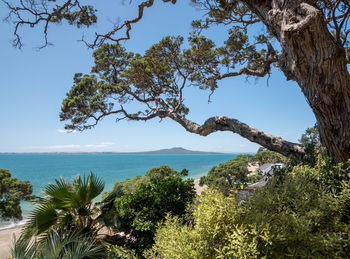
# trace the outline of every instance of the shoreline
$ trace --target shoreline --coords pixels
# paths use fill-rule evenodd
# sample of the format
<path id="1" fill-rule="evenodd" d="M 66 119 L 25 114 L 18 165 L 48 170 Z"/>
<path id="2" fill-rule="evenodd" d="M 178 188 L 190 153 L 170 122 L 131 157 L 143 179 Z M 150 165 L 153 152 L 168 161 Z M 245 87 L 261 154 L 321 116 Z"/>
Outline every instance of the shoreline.
<path id="1" fill-rule="evenodd" d="M 23 225 L 18 225 L 10 228 L 0 230 L 0 258 L 3 259 L 11 258 L 11 249 L 13 238 L 14 235 L 17 239 L 22 231 Z"/>
<path id="2" fill-rule="evenodd" d="M 2 227 L 0 227 L 0 232 L 8 230 L 15 228 L 21 227 L 26 224 L 27 220 L 28 219 L 24 219 L 16 223 L 14 222 L 9 223 L 9 225 L 5 225 Z"/>
<path id="3" fill-rule="evenodd" d="M 17 239 L 22 230 L 23 226 L 26 222 L 27 221 L 20 221 L 18 224 L 10 225 L 0 229 L 0 258 L 3 259 L 10 258 L 11 256 L 10 251 L 11 248 L 13 235 L 15 235 Z M 206 186 L 199 186 L 199 183 L 200 177 L 196 176 L 196 178 L 194 178 L 194 185 L 197 195 L 199 195 L 208 187 Z"/>

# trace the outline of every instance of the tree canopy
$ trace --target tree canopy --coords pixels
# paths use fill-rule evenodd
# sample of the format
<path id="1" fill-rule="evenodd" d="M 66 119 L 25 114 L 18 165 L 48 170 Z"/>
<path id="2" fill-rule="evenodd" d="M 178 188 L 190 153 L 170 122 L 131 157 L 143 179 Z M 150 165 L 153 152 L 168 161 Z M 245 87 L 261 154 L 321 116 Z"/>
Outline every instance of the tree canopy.
<path id="1" fill-rule="evenodd" d="M 178 172 L 168 166 L 161 166 L 150 169 L 145 176 L 140 176 L 121 182 L 117 182 L 112 190 L 102 202 L 102 217 L 107 226 L 112 228 L 117 233 L 124 233 L 124 238 L 117 234 L 112 243 L 135 250 L 137 254 L 142 254 L 143 250 L 151 247 L 153 243 L 153 238 L 158 226 L 165 218 L 167 214 L 182 217 L 186 212 L 187 207 L 191 204 L 195 195 L 193 179 L 184 180 L 182 177 L 187 175 L 187 170 L 183 170 L 182 172 Z"/>
<path id="2" fill-rule="evenodd" d="M 200 185 L 208 185 L 208 186 L 219 190 L 226 195 L 229 195 L 230 191 L 234 188 L 239 189 L 245 186 L 249 180 L 248 177 L 249 172 L 248 168 L 248 164 L 252 157 L 251 155 L 239 155 L 234 158 L 224 163 L 222 163 L 217 166 L 212 167 L 206 176 L 202 176 L 200 179 Z"/>
<path id="3" fill-rule="evenodd" d="M 39 198 L 36 206 L 28 217 L 28 221 L 25 227 L 26 232 L 27 232 L 34 236 L 45 236 L 53 229 L 60 231 L 68 230 L 77 231 L 84 231 L 88 233 L 96 234 L 98 229 L 98 221 L 96 215 L 96 208 L 93 203 L 93 200 L 101 194 L 104 188 L 104 182 L 94 174 L 90 173 L 87 177 L 80 177 L 80 175 L 73 179 L 71 183 L 62 178 L 58 179 L 55 179 L 55 183 L 48 184 L 44 187 L 43 191 L 45 195 L 43 198 Z"/>
<path id="4" fill-rule="evenodd" d="M 268 150 L 267 150 L 263 148 L 259 148 L 256 154 L 251 158 L 251 162 L 256 163 L 260 166 L 266 163 L 285 163 L 287 160 L 287 158 L 282 156 L 281 154 Z"/>
<path id="5" fill-rule="evenodd" d="M 90 75 L 75 74 L 74 84 L 62 106 L 61 120 L 67 121 L 67 129 L 85 130 L 94 126 L 106 116 L 112 116 L 119 120 L 147 120 L 155 118 L 169 118 L 177 122 L 190 132 L 204 136 L 217 131 L 230 131 L 259 144 L 264 147 L 287 156 L 292 155 L 301 159 L 305 154 L 305 150 L 301 145 L 287 141 L 252 127 L 235 119 L 222 116 L 209 117 L 202 125 L 189 120 L 189 110 L 184 101 L 183 91 L 185 87 L 192 86 L 212 92 L 218 87 L 221 80 L 238 76 L 264 77 L 270 75 L 274 66 L 280 69 L 287 79 L 297 82 L 316 116 L 319 127 L 321 141 L 336 161 L 346 161 L 350 156 L 350 78 L 347 67 L 348 61 L 347 49 L 349 42 L 349 2 L 334 0 L 297 1 L 277 0 L 262 1 L 248 0 L 191 0 L 192 4 L 206 12 L 206 16 L 202 20 L 193 21 L 192 26 L 194 30 L 189 37 L 189 48 L 185 49 L 182 45 L 184 40 L 180 37 L 169 36 L 149 48 L 145 54 L 137 54 L 127 51 L 119 45 L 120 41 L 130 38 L 133 25 L 141 20 L 146 9 L 153 6 L 155 0 L 150 0 L 139 3 L 137 17 L 123 22 L 106 33 L 98 33 L 92 42 L 85 42 L 89 48 L 96 48 L 94 55 L 95 62 Z M 14 21 L 14 46 L 21 47 L 20 29 L 25 26 L 35 27 L 43 24 L 44 36 L 44 46 L 48 44 L 48 25 L 65 21 L 77 27 L 90 26 L 97 22 L 97 11 L 92 5 L 82 5 L 80 0 L 50 1 L 23 0 L 13 4 L 4 0 L 10 11 L 8 19 Z M 228 37 L 222 46 L 218 46 L 205 36 L 205 30 L 218 25 L 227 27 Z M 145 107 L 139 110 L 130 110 L 128 106 L 129 102 L 138 102 Z M 176 4 L 177 0 L 164 0 L 162 2 Z M 258 25 L 264 26 L 267 30 L 257 30 Z"/>
<path id="6" fill-rule="evenodd" d="M 0 169 L 0 219 L 5 220 L 13 219 L 20 220 L 22 219 L 22 212 L 20 204 L 21 201 L 27 201 L 33 198 L 32 193 L 32 185 L 27 181 L 22 181 L 16 178 L 12 177 L 11 172 L 5 169 Z"/>

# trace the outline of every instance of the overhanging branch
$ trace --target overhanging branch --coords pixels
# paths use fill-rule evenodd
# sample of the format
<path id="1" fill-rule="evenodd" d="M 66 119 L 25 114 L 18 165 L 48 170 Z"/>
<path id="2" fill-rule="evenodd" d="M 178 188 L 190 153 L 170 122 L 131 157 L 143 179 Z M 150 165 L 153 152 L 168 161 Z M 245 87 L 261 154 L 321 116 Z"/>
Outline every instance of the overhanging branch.
<path id="1" fill-rule="evenodd" d="M 174 113 L 170 112 L 167 116 L 180 124 L 188 131 L 192 133 L 198 134 L 202 136 L 206 136 L 214 132 L 219 131 L 230 131 L 239 135 L 270 150 L 275 151 L 287 157 L 291 155 L 298 159 L 300 159 L 305 155 L 305 151 L 303 147 L 299 144 L 290 142 L 282 139 L 282 138 L 274 136 L 265 132 L 252 127 L 238 120 L 224 116 L 220 116 L 212 117 L 205 121 L 204 124 L 200 125 Z"/>
<path id="2" fill-rule="evenodd" d="M 96 32 L 96 37 L 93 43 L 91 44 L 87 43 L 84 39 L 82 41 L 90 48 L 101 47 L 106 40 L 109 40 L 114 42 L 118 45 L 120 41 L 125 40 L 129 40 L 130 38 L 130 32 L 132 28 L 132 24 L 136 24 L 138 22 L 143 18 L 144 10 L 146 8 L 152 7 L 154 3 L 154 0 L 147 0 L 149 1 L 144 1 L 140 4 L 138 6 L 138 15 L 137 17 L 133 19 L 127 20 L 122 24 L 120 26 L 116 26 L 114 29 L 109 32 L 105 34 L 97 34 Z M 123 29 L 124 28 L 126 28 L 125 35 L 126 36 L 120 37 L 114 37 L 115 34 Z M 170 2 L 174 4 L 176 3 L 176 0 L 163 0 L 163 2 Z"/>

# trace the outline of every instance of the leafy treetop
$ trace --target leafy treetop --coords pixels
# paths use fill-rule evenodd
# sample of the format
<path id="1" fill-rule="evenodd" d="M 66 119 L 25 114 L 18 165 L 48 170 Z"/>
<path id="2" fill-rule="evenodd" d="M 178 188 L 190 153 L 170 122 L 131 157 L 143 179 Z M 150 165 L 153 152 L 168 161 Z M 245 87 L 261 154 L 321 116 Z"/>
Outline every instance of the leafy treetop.
<path id="1" fill-rule="evenodd" d="M 226 116 L 218 116 L 209 118 L 201 125 L 188 119 L 189 110 L 184 101 L 184 89 L 189 85 L 214 92 L 221 80 L 243 75 L 257 77 L 270 76 L 273 66 L 281 70 L 288 80 L 293 80 L 297 82 L 314 112 L 318 122 L 322 141 L 336 161 L 346 161 L 350 155 L 350 124 L 350 78 L 347 67 L 349 60 L 348 50 L 350 29 L 349 24 L 350 10 L 348 1 L 334 0 L 297 1 L 277 0 L 262 1 L 250 0 L 191 0 L 192 4 L 207 12 L 203 19 L 192 23 L 194 30 L 189 38 L 190 49 L 182 48 L 183 39 L 179 37 L 167 37 L 147 50 L 144 55 L 128 52 L 118 44 L 121 40 L 129 39 L 133 24 L 141 20 L 146 9 L 154 5 L 154 0 L 145 0 L 138 3 L 138 16 L 113 27 L 106 33 L 96 33 L 95 41 L 86 44 L 92 48 L 97 48 L 94 54 L 95 63 L 90 75 L 75 74 L 74 84 L 62 106 L 61 120 L 68 121 L 66 129 L 84 130 L 93 127 L 106 116 L 114 116 L 117 121 L 122 119 L 137 120 L 147 120 L 155 118 L 169 118 L 181 124 L 187 131 L 205 136 L 217 131 L 231 131 L 270 150 L 276 151 L 287 157 L 292 155 L 301 160 L 305 153 L 304 146 L 281 139 Z M 13 4 L 3 0 L 10 11 L 8 19 L 13 21 L 15 26 L 15 46 L 22 47 L 19 29 L 26 25 L 34 27 L 43 24 L 46 46 L 48 24 L 64 21 L 77 26 L 89 26 L 97 22 L 96 11 L 93 6 L 81 5 L 79 0 L 21 0 Z M 227 26 L 228 36 L 221 46 L 217 47 L 214 42 L 203 35 L 204 31 L 217 25 Z M 137 110 L 129 109 L 126 105 L 132 101 L 142 104 L 143 108 Z M 162 0 L 174 4 L 177 0 Z"/>
<path id="2" fill-rule="evenodd" d="M 150 169 L 145 176 L 139 176 L 124 182 L 120 182 L 116 183 L 115 187 L 102 202 L 102 211 L 101 215 L 106 225 L 111 228 L 117 233 L 121 232 L 125 233 L 125 237 L 116 234 L 113 238 L 112 243 L 135 250 L 137 254 L 142 254 L 143 250 L 152 247 L 154 234 L 158 226 L 165 218 L 167 214 L 178 216 L 183 216 L 186 212 L 187 207 L 191 204 L 195 195 L 193 179 L 185 180 L 181 177 L 187 175 L 187 170 L 183 170 L 182 172 L 178 172 L 167 166 L 161 166 Z"/>
<path id="3" fill-rule="evenodd" d="M 212 167 L 206 176 L 202 176 L 200 179 L 200 185 L 204 185 L 204 184 L 219 190 L 226 195 L 229 195 L 230 191 L 235 188 L 241 188 L 246 185 L 249 180 L 248 177 L 249 171 L 247 168 L 248 164 L 252 157 L 251 155 L 239 155 L 234 158 L 224 163 L 222 163 L 217 166 Z"/>
<path id="4" fill-rule="evenodd" d="M 26 201 L 30 200 L 35 197 L 32 195 L 32 185 L 27 181 L 22 181 L 16 178 L 12 177 L 10 171 L 5 169 L 0 169 L 0 219 L 5 220 L 13 219 L 20 220 L 22 219 L 22 213 L 20 205 L 20 201 Z"/>

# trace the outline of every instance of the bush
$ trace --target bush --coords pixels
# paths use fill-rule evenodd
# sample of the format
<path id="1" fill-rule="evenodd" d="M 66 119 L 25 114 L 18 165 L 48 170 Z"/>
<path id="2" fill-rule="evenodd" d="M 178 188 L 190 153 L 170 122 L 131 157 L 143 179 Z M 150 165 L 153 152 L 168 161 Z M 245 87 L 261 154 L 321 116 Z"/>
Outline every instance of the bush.
<path id="1" fill-rule="evenodd" d="M 0 169 L 0 220 L 8 220 L 12 219 L 21 220 L 22 218 L 22 212 L 20 204 L 21 201 L 28 201 L 34 198 L 32 195 L 32 185 L 27 181 L 22 181 L 16 178 L 12 177 L 10 171 L 5 169 Z"/>
<path id="2" fill-rule="evenodd" d="M 227 196 L 232 188 L 240 188 L 246 185 L 249 180 L 248 177 L 249 172 L 247 168 L 249 162 L 251 158 L 251 155 L 239 155 L 234 158 L 224 163 L 222 163 L 217 166 L 212 167 L 206 176 L 202 176 L 200 179 L 200 186 L 205 184 L 211 187 L 219 190 Z"/>
<path id="3" fill-rule="evenodd" d="M 186 213 L 186 209 L 192 202 L 195 195 L 193 179 L 182 180 L 182 176 L 187 176 L 187 171 L 178 172 L 167 166 L 156 167 L 147 172 L 144 180 L 136 179 L 139 183 L 137 187 L 130 192 L 125 192 L 118 190 L 118 194 L 114 196 L 112 206 L 109 204 L 102 208 L 102 215 L 104 218 L 107 226 L 111 227 L 116 232 L 122 232 L 125 234 L 124 239 L 117 235 L 111 243 L 117 245 L 113 249 L 118 252 L 126 250 L 124 248 L 134 250 L 137 255 L 142 254 L 143 250 L 152 247 L 154 235 L 156 231 L 158 224 L 164 220 L 167 214 L 181 217 Z M 125 185 L 119 182 L 117 188 Z M 132 180 L 127 180 L 128 184 L 131 184 Z M 128 249 L 127 253 L 131 252 Z M 111 199 L 107 197 L 106 200 Z"/>
<path id="4" fill-rule="evenodd" d="M 226 197 L 217 191 L 211 190 L 202 195 L 194 210 L 194 225 L 184 224 L 178 217 L 169 217 L 163 226 L 157 230 L 154 247 L 145 254 L 148 258 L 289 258 L 347 258 L 350 253 L 350 182 L 342 182 L 336 192 L 328 188 L 326 179 L 321 169 L 317 169 L 306 166 L 298 166 L 283 177 L 283 181 L 277 177 L 273 177 L 267 186 L 255 192 L 248 200 L 241 204 L 236 201 L 234 193 Z M 341 163 L 342 172 L 336 171 L 344 177 L 345 165 Z"/>
<path id="5" fill-rule="evenodd" d="M 285 163 L 287 160 L 287 158 L 280 154 L 276 152 L 268 150 L 264 148 L 259 148 L 256 154 L 251 158 L 251 162 L 256 163 L 258 163 L 260 166 L 266 163 Z"/>

